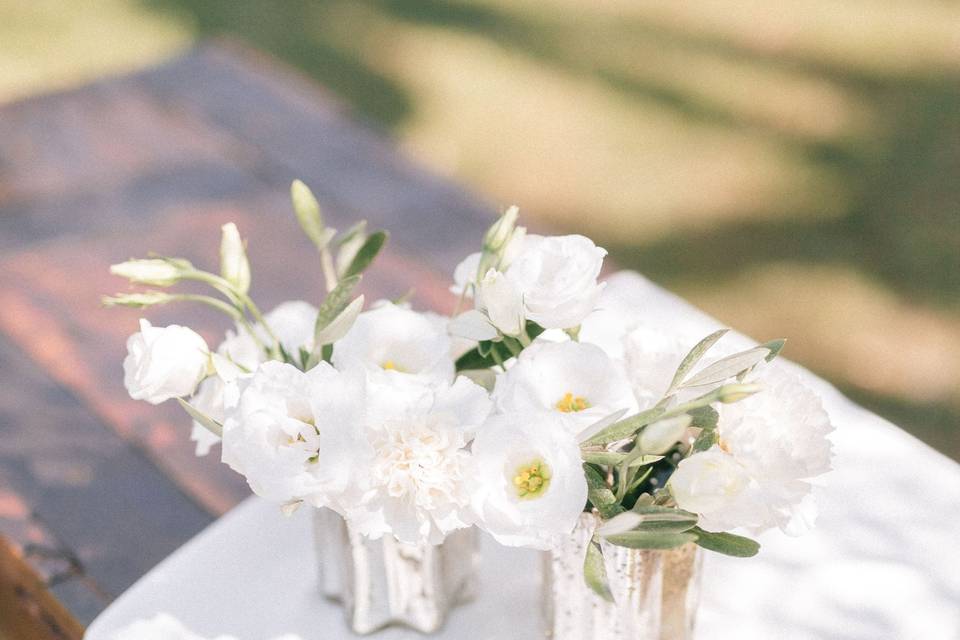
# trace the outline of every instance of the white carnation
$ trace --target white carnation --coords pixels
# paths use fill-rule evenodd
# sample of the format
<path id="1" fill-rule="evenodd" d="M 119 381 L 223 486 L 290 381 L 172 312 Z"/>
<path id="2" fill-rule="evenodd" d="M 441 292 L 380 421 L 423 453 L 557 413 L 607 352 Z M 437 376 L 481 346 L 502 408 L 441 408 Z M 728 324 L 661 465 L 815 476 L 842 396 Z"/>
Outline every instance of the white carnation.
<path id="1" fill-rule="evenodd" d="M 385 303 L 359 315 L 350 331 L 334 345 L 332 360 L 335 366 L 342 370 L 358 366 L 373 372 L 407 373 L 438 381 L 452 382 L 454 375 L 454 366 L 451 341 L 442 324 L 437 323 L 432 317 L 391 303 Z"/>
<path id="2" fill-rule="evenodd" d="M 158 404 L 171 398 L 188 396 L 193 393 L 200 381 L 205 377 L 210 360 L 208 347 L 201 336 L 189 328 L 177 325 L 165 327 L 153 327 L 146 319 L 140 319 L 140 331 L 130 336 L 127 342 L 128 353 L 123 362 L 125 387 L 132 398 Z"/>
<path id="3" fill-rule="evenodd" d="M 368 464 L 360 468 L 358 483 L 364 497 L 356 505 L 344 505 L 347 519 L 362 534 L 375 538 L 389 533 L 404 542 L 415 543 L 423 541 L 438 543 L 451 531 L 469 526 L 472 522 L 466 476 L 470 455 L 465 447 L 490 412 L 491 404 L 486 392 L 462 376 L 452 385 L 436 384 L 414 376 L 370 376 L 367 387 L 365 435 L 374 453 Z"/>
<path id="4" fill-rule="evenodd" d="M 708 451 L 696 454 L 681 462 L 669 481 L 670 489 L 680 507 L 700 514 L 702 527 L 708 530 L 721 531 L 741 527 L 757 532 L 776 527 L 791 535 L 803 533 L 813 524 L 812 486 L 809 480 L 830 470 L 832 453 L 828 435 L 833 429 L 818 397 L 795 376 L 776 366 L 767 366 L 757 377 L 764 391 L 738 403 L 722 406 L 718 431 L 720 442 Z"/>
<path id="5" fill-rule="evenodd" d="M 543 412 L 529 414 L 513 413 L 491 417 L 480 431 L 472 446 L 472 499 L 479 526 L 490 533 L 503 545 L 548 549 L 573 530 L 587 500 L 587 487 L 583 472 L 579 448 L 573 434 L 564 429 L 556 414 Z"/>
<path id="6" fill-rule="evenodd" d="M 271 361 L 261 365 L 253 375 L 239 381 L 240 393 L 236 407 L 227 408 L 223 429 L 222 460 L 246 478 L 253 491 L 264 498 L 285 503 L 303 499 L 317 506 L 333 505 L 354 484 L 353 472 L 369 454 L 369 448 L 356 427 L 363 422 L 363 375 L 343 374 L 324 362 L 305 374 L 289 364 Z"/>
<path id="7" fill-rule="evenodd" d="M 497 377 L 493 398 L 500 413 L 527 413 L 541 411 L 556 413 L 567 430 L 574 434 L 603 418 L 619 410 L 635 410 L 637 406 L 621 366 L 608 357 L 598 346 L 570 341 L 555 343 L 537 341 L 521 353 L 512 367 Z"/>

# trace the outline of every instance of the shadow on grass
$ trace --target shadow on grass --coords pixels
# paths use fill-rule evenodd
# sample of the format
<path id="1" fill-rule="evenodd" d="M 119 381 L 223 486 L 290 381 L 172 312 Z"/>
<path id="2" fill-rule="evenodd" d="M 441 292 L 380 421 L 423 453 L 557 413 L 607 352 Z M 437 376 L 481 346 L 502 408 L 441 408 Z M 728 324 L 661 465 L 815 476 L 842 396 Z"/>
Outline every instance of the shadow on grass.
<path id="1" fill-rule="evenodd" d="M 736 223 L 702 233 L 688 232 L 634 246 L 611 247 L 611 254 L 622 266 L 638 269 L 668 287 L 680 278 L 710 282 L 774 261 L 836 264 L 878 279 L 906 300 L 954 312 L 960 309 L 960 80 L 934 68 L 922 77 L 883 77 L 845 66 L 778 52 L 758 52 L 719 37 L 658 28 L 633 18 L 608 24 L 618 37 L 677 48 L 825 79 L 870 104 L 887 126 L 880 139 L 846 137 L 815 142 L 693 96 L 676 86 L 638 78 L 570 46 L 568 39 L 581 27 L 558 12 L 520 13 L 451 0 L 355 0 L 378 19 L 458 31 L 486 39 L 546 66 L 596 82 L 627 99 L 653 101 L 689 120 L 750 132 L 799 152 L 813 164 L 841 176 L 854 195 L 844 215 L 836 219 L 784 219 L 771 210 L 768 222 Z M 152 9 L 179 16 L 195 26 L 199 37 L 233 34 L 295 66 L 347 100 L 360 115 L 391 131 L 413 114 L 412 99 L 402 84 L 367 65 L 355 51 L 329 40 L 329 32 L 318 25 L 326 9 L 343 3 L 330 0 L 141 0 Z M 857 391 L 853 396 L 960 460 L 960 407 L 913 405 Z M 361 18 L 351 25 L 351 38 L 367 38 L 376 26 Z M 643 216 L 641 202 L 635 215 Z"/>

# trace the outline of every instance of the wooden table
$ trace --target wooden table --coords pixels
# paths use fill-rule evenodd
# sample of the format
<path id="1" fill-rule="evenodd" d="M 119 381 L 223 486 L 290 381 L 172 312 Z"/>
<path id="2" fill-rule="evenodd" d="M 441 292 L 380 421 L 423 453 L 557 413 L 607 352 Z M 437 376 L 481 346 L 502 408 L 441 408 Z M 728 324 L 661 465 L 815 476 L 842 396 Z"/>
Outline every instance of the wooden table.
<path id="1" fill-rule="evenodd" d="M 254 270 L 253 295 L 267 308 L 288 298 L 317 299 L 322 285 L 314 250 L 297 228 L 287 197 L 291 179 L 301 178 L 315 190 L 333 227 L 343 228 L 360 217 L 393 233 L 389 248 L 362 285 L 369 298 L 400 295 L 413 282 L 418 305 L 442 309 L 451 302 L 445 288 L 455 262 L 473 249 L 494 211 L 472 195 L 402 159 L 388 141 L 355 122 L 329 95 L 287 68 L 234 44 L 220 42 L 205 46 L 155 69 L 0 107 L 0 537 L 0 638 L 79 638 L 86 623 L 146 571 L 248 494 L 244 480 L 214 459 L 197 459 L 187 438 L 188 420 L 172 402 L 156 407 L 130 400 L 123 389 L 121 364 L 125 338 L 136 329 L 137 311 L 101 309 L 99 295 L 124 290 L 124 283 L 108 274 L 109 264 L 152 251 L 180 255 L 215 271 L 221 223 L 235 221 L 247 239 Z M 215 345 L 227 326 L 221 317 L 194 307 L 178 306 L 150 312 L 156 324 L 177 322 L 196 327 Z"/>

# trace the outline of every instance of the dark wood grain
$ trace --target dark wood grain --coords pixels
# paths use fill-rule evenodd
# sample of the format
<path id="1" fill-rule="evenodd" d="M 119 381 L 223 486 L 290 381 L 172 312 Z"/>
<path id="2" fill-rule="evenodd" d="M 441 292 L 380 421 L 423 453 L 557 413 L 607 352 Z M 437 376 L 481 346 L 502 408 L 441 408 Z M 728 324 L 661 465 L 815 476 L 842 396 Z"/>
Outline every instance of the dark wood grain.
<path id="1" fill-rule="evenodd" d="M 287 198 L 290 180 L 301 177 L 317 192 L 331 225 L 342 229 L 361 218 L 392 233 L 391 242 L 361 287 L 369 299 L 398 296 L 414 286 L 416 305 L 448 311 L 453 301 L 446 288 L 455 262 L 474 249 L 494 212 L 469 193 L 403 159 L 388 140 L 355 121 L 323 90 L 264 56 L 231 43 L 216 43 L 144 72 L 0 107 L 0 530 L 20 563 L 79 620 L 86 622 L 145 571 L 250 492 L 242 479 L 215 459 L 196 458 L 188 438 L 189 422 L 174 403 L 156 407 L 130 400 L 121 386 L 125 337 L 136 330 L 137 311 L 101 308 L 98 297 L 124 289 L 125 284 L 107 273 L 109 264 L 152 251 L 186 257 L 200 266 L 215 270 L 221 224 L 235 220 L 248 241 L 254 276 L 253 295 L 265 310 L 286 299 L 318 301 L 322 294 L 317 255 L 297 227 Z M 216 345 L 230 324 L 209 309 L 173 305 L 147 314 L 156 324 L 187 323 Z"/>

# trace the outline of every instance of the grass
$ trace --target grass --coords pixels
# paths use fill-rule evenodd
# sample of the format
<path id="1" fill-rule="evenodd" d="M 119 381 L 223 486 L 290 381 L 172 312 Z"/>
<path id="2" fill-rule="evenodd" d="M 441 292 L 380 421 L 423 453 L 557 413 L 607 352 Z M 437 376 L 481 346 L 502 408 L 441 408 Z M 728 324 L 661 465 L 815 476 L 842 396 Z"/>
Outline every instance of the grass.
<path id="1" fill-rule="evenodd" d="M 155 61 L 195 39 L 229 33 L 277 56 L 339 93 L 362 116 L 394 136 L 404 148 L 437 170 L 471 185 L 502 206 L 517 202 L 531 218 L 597 238 L 621 265 L 638 269 L 729 323 L 764 338 L 785 334 L 791 341 L 787 354 L 827 377 L 856 399 L 959 460 L 960 456 L 960 47 L 956 35 L 960 7 L 931 0 L 830 0 L 774 5 L 761 1 L 678 3 L 638 0 L 604 2 L 460 0 L 103 0 L 94 4 L 0 0 L 0 100 Z"/>

